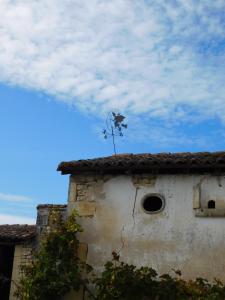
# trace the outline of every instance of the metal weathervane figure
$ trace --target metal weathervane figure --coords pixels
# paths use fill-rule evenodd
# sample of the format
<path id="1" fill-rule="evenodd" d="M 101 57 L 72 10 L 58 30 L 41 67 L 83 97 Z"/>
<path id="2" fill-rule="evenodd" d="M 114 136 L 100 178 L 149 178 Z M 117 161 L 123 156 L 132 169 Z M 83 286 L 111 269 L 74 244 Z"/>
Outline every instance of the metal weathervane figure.
<path id="1" fill-rule="evenodd" d="M 110 137 L 112 138 L 113 146 L 115 155 L 117 154 L 116 149 L 116 144 L 115 137 L 119 136 L 122 137 L 123 137 L 123 129 L 127 129 L 128 125 L 123 122 L 126 117 L 120 114 L 121 113 L 110 112 L 106 120 L 106 127 L 103 131 L 104 138 L 106 139 Z"/>

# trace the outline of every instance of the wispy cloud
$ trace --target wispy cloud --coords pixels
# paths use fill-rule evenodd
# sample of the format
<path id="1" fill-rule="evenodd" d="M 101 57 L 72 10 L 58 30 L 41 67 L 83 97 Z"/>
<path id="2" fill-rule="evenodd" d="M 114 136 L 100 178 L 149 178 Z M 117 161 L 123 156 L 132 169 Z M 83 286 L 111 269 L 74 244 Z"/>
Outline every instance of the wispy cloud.
<path id="1" fill-rule="evenodd" d="M 16 215 L 4 214 L 0 214 L 0 224 L 35 224 L 36 222 L 36 220 L 32 218 L 25 217 Z"/>
<path id="2" fill-rule="evenodd" d="M 4 193 L 0 193 L 0 201 L 15 202 L 32 202 L 33 200 L 33 199 L 27 196 L 20 195 L 8 194 Z"/>
<path id="3" fill-rule="evenodd" d="M 169 118 L 175 120 L 187 120 L 193 110 L 204 120 L 215 116 L 225 121 L 225 86 L 224 82 L 225 66 L 225 0 L 210 1 L 180 0 L 169 1 L 165 0 L 118 0 L 110 1 L 92 0 L 88 1 L 72 0 L 51 0 L 47 1 L 25 0 L 1 0 L 0 5 L 1 18 L 0 23 L 0 81 L 6 82 L 48 93 L 71 105 L 75 105 L 85 111 L 94 111 L 100 114 L 115 108 L 137 115 L 144 113 L 156 118 Z"/>
<path id="4" fill-rule="evenodd" d="M 0 192 L 0 201 L 1 205 L 0 220 L 0 224 L 35 224 L 36 220 L 34 218 L 28 217 L 36 215 L 36 200 L 28 196 L 4 193 Z"/>

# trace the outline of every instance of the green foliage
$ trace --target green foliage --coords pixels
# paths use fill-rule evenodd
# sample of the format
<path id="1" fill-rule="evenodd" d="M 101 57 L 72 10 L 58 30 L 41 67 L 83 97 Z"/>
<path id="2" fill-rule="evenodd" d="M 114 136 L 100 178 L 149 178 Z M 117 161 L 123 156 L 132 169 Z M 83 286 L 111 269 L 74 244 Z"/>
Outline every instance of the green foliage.
<path id="1" fill-rule="evenodd" d="M 46 236 L 41 243 L 39 251 L 35 254 L 32 262 L 28 265 L 22 266 L 22 276 L 15 295 L 21 300 L 55 300 L 59 299 L 69 291 L 72 289 L 77 290 L 79 289 L 82 283 L 81 278 L 82 264 L 79 260 L 77 253 L 79 243 L 76 234 L 82 231 L 81 227 L 77 224 L 76 219 L 77 215 L 75 211 L 74 211 L 65 223 L 62 219 L 59 210 L 53 210 L 51 213 L 49 218 L 50 232 L 46 233 Z"/>
<path id="2" fill-rule="evenodd" d="M 157 273 L 154 269 L 147 267 L 136 268 L 135 266 L 119 262 L 119 256 L 113 253 L 114 258 L 112 262 L 108 262 L 105 264 L 105 268 L 100 277 L 95 280 L 96 288 L 96 300 L 115 300 L 113 299 L 121 300 L 225 300 L 225 286 L 220 282 L 216 280 L 214 284 L 210 284 L 207 280 L 199 278 L 194 281 L 184 281 L 181 277 L 181 271 L 175 271 L 175 276 L 173 277 L 167 274 L 160 276 Z"/>
<path id="3" fill-rule="evenodd" d="M 90 272 L 92 268 L 79 260 L 77 253 L 79 244 L 77 237 L 77 233 L 81 232 L 82 228 L 76 221 L 77 213 L 74 211 L 71 215 L 64 223 L 58 210 L 51 212 L 49 219 L 49 226 L 50 230 L 47 234 L 33 260 L 30 264 L 22 267 L 23 275 L 17 288 L 16 295 L 20 300 L 61 300 L 64 295 L 72 289 L 77 291 L 80 287 L 84 287 L 89 294 L 89 299 L 102 300 L 225 300 L 225 287 L 221 282 L 217 280 L 213 283 L 201 278 L 186 281 L 182 279 L 180 271 L 173 270 L 174 276 L 167 274 L 159 276 L 155 270 L 149 267 L 145 267 L 137 268 L 136 266 L 120 262 L 118 253 L 113 252 L 113 260 L 106 263 L 103 272 L 97 277 L 93 274 L 95 279 L 91 281 L 95 287 L 94 293 L 86 286 L 90 280 L 84 278 L 84 274 Z"/>

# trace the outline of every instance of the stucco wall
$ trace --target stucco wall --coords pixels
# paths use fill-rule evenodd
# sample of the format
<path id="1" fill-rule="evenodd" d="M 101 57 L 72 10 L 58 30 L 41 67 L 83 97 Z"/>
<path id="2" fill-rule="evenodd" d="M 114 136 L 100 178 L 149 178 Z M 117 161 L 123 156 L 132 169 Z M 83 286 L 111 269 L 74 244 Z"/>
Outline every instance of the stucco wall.
<path id="1" fill-rule="evenodd" d="M 71 176 L 70 183 L 68 208 L 70 212 L 75 207 L 80 213 L 81 217 L 80 221 L 85 231 L 80 235 L 81 242 L 86 243 L 88 247 L 87 261 L 98 270 L 102 268 L 105 262 L 111 258 L 111 252 L 116 251 L 120 253 L 121 260 L 138 266 L 148 265 L 156 269 L 159 273 L 170 272 L 171 268 L 180 269 L 186 278 L 205 277 L 211 280 L 215 277 L 225 280 L 225 220 L 224 216 L 225 206 L 225 176 L 218 176 L 161 175 L 157 176 L 146 175 L 126 176 L 88 176 Z M 145 213 L 141 204 L 142 198 L 149 193 L 159 193 L 165 198 L 165 207 L 163 211 L 153 215 Z M 216 214 L 212 217 L 199 217 L 207 206 L 207 201 L 211 199 L 216 200 Z"/>

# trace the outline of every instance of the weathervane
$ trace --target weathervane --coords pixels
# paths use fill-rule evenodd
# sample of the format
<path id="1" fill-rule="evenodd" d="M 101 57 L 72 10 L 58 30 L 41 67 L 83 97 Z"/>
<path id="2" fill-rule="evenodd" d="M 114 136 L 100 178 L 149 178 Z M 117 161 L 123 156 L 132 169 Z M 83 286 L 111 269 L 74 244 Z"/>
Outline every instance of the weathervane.
<path id="1" fill-rule="evenodd" d="M 120 114 L 121 113 L 110 112 L 107 117 L 106 122 L 106 127 L 103 131 L 104 138 L 106 139 L 109 137 L 113 138 L 112 139 L 114 151 L 115 156 L 116 154 L 116 148 L 115 137 L 118 136 L 123 137 L 123 129 L 127 129 L 128 125 L 123 122 L 126 117 Z"/>

